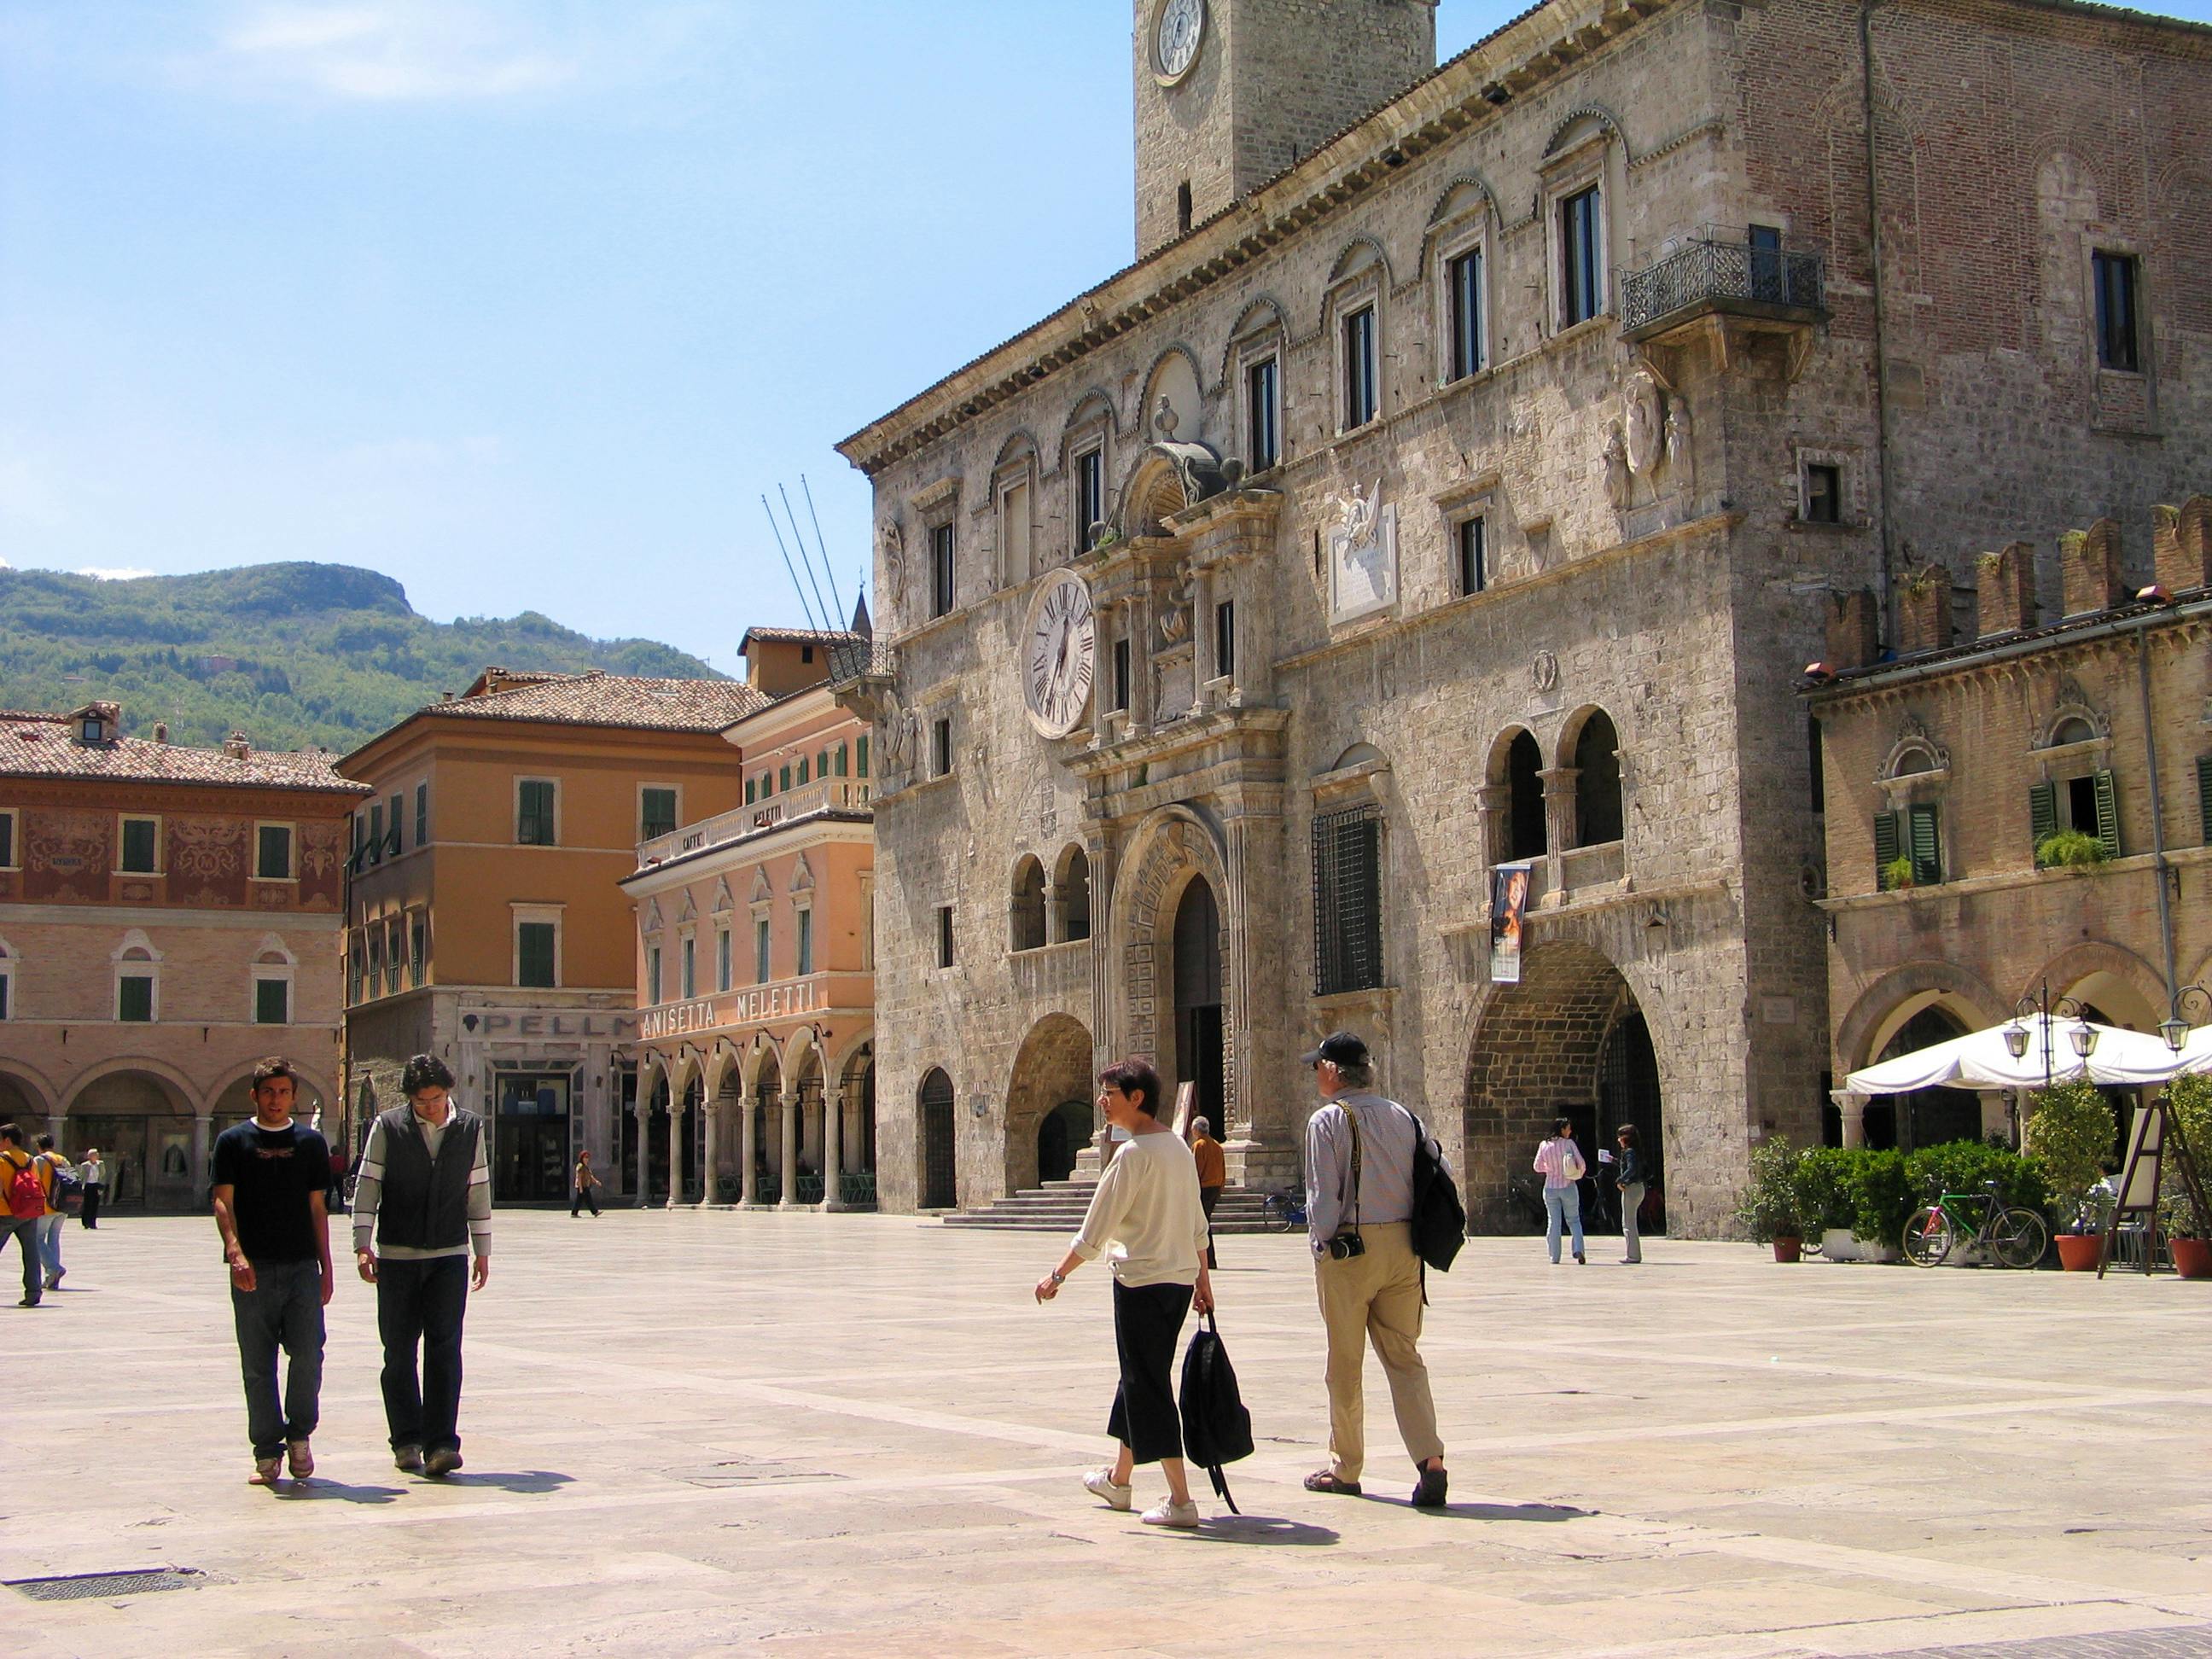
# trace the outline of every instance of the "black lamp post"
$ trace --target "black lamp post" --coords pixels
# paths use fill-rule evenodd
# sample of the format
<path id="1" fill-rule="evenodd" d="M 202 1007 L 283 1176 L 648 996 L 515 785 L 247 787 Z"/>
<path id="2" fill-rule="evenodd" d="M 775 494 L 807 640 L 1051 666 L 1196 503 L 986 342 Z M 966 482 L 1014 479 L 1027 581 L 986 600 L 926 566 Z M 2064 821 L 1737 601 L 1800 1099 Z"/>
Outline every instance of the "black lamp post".
<path id="1" fill-rule="evenodd" d="M 2035 995 L 2023 995 L 2017 1003 L 2013 1022 L 2002 1030 L 2007 1049 L 2015 1060 L 2025 1058 L 2033 1036 L 2024 1021 L 2033 1014 L 2037 1019 L 2042 1048 L 2046 1089 L 2052 1084 L 2052 1070 L 2050 1021 L 2054 1017 L 2076 1022 L 2068 1034 L 2070 1045 L 2078 1058 L 2086 1060 L 2094 1053 L 2100 1033 L 2087 1020 L 2081 1002 L 2070 997 L 2061 997 L 2056 1004 L 2050 1002 L 2047 981 L 2041 983 Z"/>
<path id="2" fill-rule="evenodd" d="M 2158 1029 L 2171 1051 L 2179 1054 L 2186 1043 L 2191 1027 L 2185 1015 L 2192 998 L 2202 1005 L 2208 1017 L 2212 1017 L 2212 994 L 2203 986 L 2192 984 L 2179 989 L 2173 997 L 2168 1018 L 2160 1023 Z"/>

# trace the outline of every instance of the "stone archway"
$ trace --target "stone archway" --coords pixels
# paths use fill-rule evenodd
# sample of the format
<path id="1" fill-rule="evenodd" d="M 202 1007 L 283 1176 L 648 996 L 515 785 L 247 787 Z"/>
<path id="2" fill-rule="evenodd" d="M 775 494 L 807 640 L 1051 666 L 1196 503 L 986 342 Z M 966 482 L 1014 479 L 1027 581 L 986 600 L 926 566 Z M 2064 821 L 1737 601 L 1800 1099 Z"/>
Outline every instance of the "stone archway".
<path id="1" fill-rule="evenodd" d="M 945 1211 L 958 1204 L 954 1085 L 944 1069 L 933 1067 L 925 1076 L 917 1092 L 919 1134 L 919 1209 Z"/>
<path id="2" fill-rule="evenodd" d="M 149 1066 L 143 1069 L 125 1063 L 101 1069 L 99 1075 L 80 1085 L 67 1106 L 66 1137 L 71 1149 L 98 1147 L 108 1173 L 104 1208 L 123 1211 L 185 1212 L 197 1208 L 204 1195 L 198 1189 L 211 1144 L 208 1122 L 195 1120 L 195 1102 L 178 1083 Z"/>
<path id="3" fill-rule="evenodd" d="M 1530 1159 L 1556 1116 L 1571 1118 L 1586 1160 L 1596 1168 L 1595 1152 L 1611 1149 L 1616 1123 L 1636 1121 L 1657 1194 L 1646 1216 L 1662 1216 L 1671 1146 L 1664 1107 L 1665 1057 L 1656 1042 L 1664 1022 L 1647 1023 L 1639 1000 L 1610 958 L 1590 945 L 1570 939 L 1537 944 L 1524 956 L 1521 982 L 1496 986 L 1478 1016 L 1468 1058 L 1464 1115 L 1467 1208 L 1475 1231 L 1528 1231 L 1540 1224 L 1540 1196 L 1534 1197 Z M 1585 1183 L 1586 1214 L 1597 1191 Z"/>
<path id="4" fill-rule="evenodd" d="M 1242 896 L 1228 878 L 1222 838 L 1212 824 L 1188 805 L 1162 807 L 1139 825 L 1119 869 L 1109 912 L 1109 1048 L 1115 1054 L 1140 1055 L 1158 1066 L 1170 1102 L 1182 1079 L 1175 1072 L 1175 927 L 1181 903 L 1193 880 L 1203 878 L 1216 901 L 1223 939 L 1220 1018 L 1223 1035 L 1220 1075 L 1224 1138 L 1241 1137 L 1249 1131 L 1249 1112 L 1238 1085 L 1246 1068 L 1241 1036 L 1243 936 Z"/>
<path id="5" fill-rule="evenodd" d="M 1090 1031 L 1072 1016 L 1055 1012 L 1039 1020 L 1024 1037 L 1009 1080 L 1005 1119 L 1005 1191 L 1018 1192 L 1049 1179 L 1065 1179 L 1073 1168 L 1073 1157 L 1089 1143 L 1093 1127 L 1090 1105 L 1094 1048 Z M 1079 1131 L 1060 1109 L 1072 1102 L 1083 1109 Z M 1065 1166 L 1048 1173 L 1046 1162 L 1060 1164 L 1065 1153 Z M 1064 1144 L 1071 1132 L 1074 1136 L 1073 1146 Z"/>

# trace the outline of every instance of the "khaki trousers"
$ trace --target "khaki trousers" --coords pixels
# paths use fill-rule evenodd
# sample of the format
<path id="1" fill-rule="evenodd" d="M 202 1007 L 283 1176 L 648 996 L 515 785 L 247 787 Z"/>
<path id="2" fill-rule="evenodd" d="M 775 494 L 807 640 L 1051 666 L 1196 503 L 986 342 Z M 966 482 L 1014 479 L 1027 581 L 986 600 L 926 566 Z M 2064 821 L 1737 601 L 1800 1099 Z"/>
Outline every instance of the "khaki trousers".
<path id="1" fill-rule="evenodd" d="M 1361 1256 L 1341 1261 L 1322 1255 L 1316 1261 L 1318 1297 L 1328 1335 L 1327 1380 L 1329 1404 L 1331 1471 L 1342 1481 L 1358 1480 L 1364 1457 L 1363 1374 L 1365 1346 L 1370 1340 L 1383 1366 L 1401 1437 L 1417 1467 L 1443 1454 L 1429 1377 L 1417 1346 L 1423 1320 L 1420 1264 L 1412 1248 L 1410 1223 L 1367 1224 L 1359 1230 L 1367 1247 Z"/>

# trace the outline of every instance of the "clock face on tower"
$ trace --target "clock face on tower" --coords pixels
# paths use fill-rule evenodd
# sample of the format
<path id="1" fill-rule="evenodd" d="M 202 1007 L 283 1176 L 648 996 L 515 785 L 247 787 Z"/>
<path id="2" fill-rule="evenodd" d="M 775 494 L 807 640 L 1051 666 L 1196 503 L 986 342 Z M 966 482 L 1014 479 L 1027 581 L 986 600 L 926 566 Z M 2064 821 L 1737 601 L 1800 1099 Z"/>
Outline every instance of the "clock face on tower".
<path id="1" fill-rule="evenodd" d="M 1188 70 L 1197 54 L 1206 23 L 1205 0 L 1164 0 L 1157 15 L 1155 28 L 1155 62 L 1158 75 L 1167 82 L 1177 80 Z"/>
<path id="2" fill-rule="evenodd" d="M 1020 660 L 1024 701 L 1032 725 L 1042 736 L 1053 738 L 1066 737 L 1079 723 L 1090 698 L 1095 672 L 1096 631 L 1089 589 L 1081 576 L 1063 569 L 1043 581 L 1030 603 Z"/>

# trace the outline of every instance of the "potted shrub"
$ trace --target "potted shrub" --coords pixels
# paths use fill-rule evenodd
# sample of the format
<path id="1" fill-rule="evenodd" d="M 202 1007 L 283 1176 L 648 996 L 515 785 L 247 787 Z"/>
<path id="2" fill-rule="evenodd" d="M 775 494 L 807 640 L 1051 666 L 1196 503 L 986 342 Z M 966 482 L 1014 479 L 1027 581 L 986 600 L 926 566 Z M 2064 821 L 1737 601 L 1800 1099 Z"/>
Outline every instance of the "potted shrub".
<path id="1" fill-rule="evenodd" d="M 1735 1217 L 1754 1242 L 1771 1243 L 1777 1262 L 1795 1262 L 1801 1257 L 1803 1228 L 1798 1199 L 1797 1172 L 1800 1154 L 1783 1135 L 1768 1136 L 1753 1146 L 1748 1161 L 1748 1179 L 1740 1194 Z"/>
<path id="2" fill-rule="evenodd" d="M 1863 1152 L 1850 1170 L 1847 1190 L 1851 1209 L 1851 1228 L 1858 1255 L 1865 1260 L 1893 1261 L 1899 1257 L 1898 1242 L 1915 1206 L 1914 1192 L 1907 1176 L 1904 1154 L 1893 1150 Z"/>
<path id="3" fill-rule="evenodd" d="M 1863 1154 L 1860 1149 L 1809 1147 L 1798 1160 L 1796 1180 L 1798 1212 L 1808 1235 L 1819 1237 L 1822 1257 L 1839 1261 L 1857 1257 L 1852 1242 L 1853 1206 L 1848 1191 L 1851 1168 Z"/>
<path id="4" fill-rule="evenodd" d="M 2100 1181 L 2116 1136 L 2113 1109 L 2094 1086 L 2083 1080 L 2057 1084 L 2032 1093 L 2025 1127 L 2027 1156 L 2039 1167 L 2051 1190 L 2056 1214 L 2063 1229 L 2056 1237 L 2063 1267 L 2072 1272 L 2095 1268 L 2100 1244 L 2089 1232 L 2087 1206 L 2090 1191 Z"/>
<path id="5" fill-rule="evenodd" d="M 1902 855 L 1882 865 L 1880 869 L 1880 885 L 1882 890 L 1896 890 L 1912 888 L 1915 884 L 1913 865 L 1911 857 Z"/>
<path id="6" fill-rule="evenodd" d="M 2160 1223 L 2166 1237 L 2169 1257 L 2180 1278 L 2212 1278 L 2212 1217 L 2203 1214 L 2179 1181 L 2162 1182 Z M 2194 1159 L 2212 1150 L 2212 1077 L 2197 1073 L 2172 1079 L 2166 1090 L 2172 1122 Z M 2198 1164 L 2201 1180 L 2204 1165 Z"/>
<path id="7" fill-rule="evenodd" d="M 2088 867 L 2106 863 L 2109 855 L 2103 842 L 2094 836 L 2078 830 L 2067 830 L 2050 835 L 2034 845 L 2034 860 L 2038 867 Z"/>

